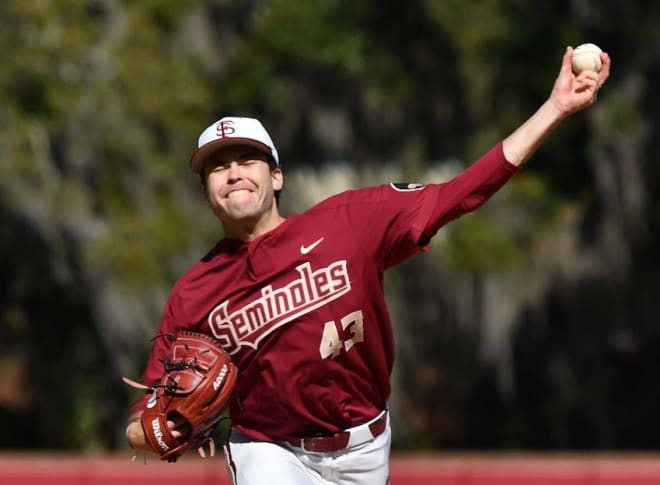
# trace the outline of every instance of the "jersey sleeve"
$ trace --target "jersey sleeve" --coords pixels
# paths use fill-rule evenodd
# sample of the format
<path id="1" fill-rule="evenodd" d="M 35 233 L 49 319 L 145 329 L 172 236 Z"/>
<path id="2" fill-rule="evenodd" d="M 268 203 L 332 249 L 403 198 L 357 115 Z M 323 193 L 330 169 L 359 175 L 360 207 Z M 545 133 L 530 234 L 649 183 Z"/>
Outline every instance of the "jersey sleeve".
<path id="1" fill-rule="evenodd" d="M 477 208 L 485 202 L 517 172 L 518 168 L 507 161 L 504 156 L 501 141 L 467 169 L 450 181 L 439 184 L 391 184 L 355 191 L 349 194 L 347 202 L 351 229 L 359 243 L 367 253 L 373 254 L 382 269 L 386 269 L 402 262 L 421 250 L 427 250 L 431 239 L 441 227 L 460 216 Z"/>
<path id="2" fill-rule="evenodd" d="M 438 185 L 437 190 L 438 194 L 429 220 L 420 236 L 420 244 L 426 245 L 439 229 L 446 224 L 462 215 L 477 209 L 498 191 L 521 168 L 507 161 L 503 152 L 503 144 L 500 142 L 459 175 L 447 183 Z"/>

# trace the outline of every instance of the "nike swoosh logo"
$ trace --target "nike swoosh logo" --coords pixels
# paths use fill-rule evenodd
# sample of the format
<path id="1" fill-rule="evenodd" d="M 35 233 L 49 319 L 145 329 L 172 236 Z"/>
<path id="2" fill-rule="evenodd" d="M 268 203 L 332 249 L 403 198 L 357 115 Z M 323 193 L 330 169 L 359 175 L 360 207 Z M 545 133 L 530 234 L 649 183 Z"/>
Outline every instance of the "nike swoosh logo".
<path id="1" fill-rule="evenodd" d="M 300 247 L 300 252 L 303 256 L 309 253 L 321 243 L 324 239 L 324 237 L 320 238 L 309 245 L 308 246 L 302 245 Z"/>

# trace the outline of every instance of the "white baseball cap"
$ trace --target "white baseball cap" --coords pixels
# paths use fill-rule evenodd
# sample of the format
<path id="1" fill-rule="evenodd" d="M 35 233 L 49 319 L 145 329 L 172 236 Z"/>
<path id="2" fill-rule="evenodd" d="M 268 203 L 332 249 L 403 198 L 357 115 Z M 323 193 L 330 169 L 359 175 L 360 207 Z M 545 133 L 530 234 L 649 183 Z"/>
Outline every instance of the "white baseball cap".
<path id="1" fill-rule="evenodd" d="M 190 159 L 190 167 L 193 171 L 198 173 L 202 171 L 205 161 L 210 154 L 221 147 L 235 145 L 247 145 L 252 146 L 272 156 L 279 167 L 279 160 L 278 153 L 269 134 L 258 119 L 244 117 L 225 117 L 212 124 L 203 131 L 198 140 L 198 147 Z"/>

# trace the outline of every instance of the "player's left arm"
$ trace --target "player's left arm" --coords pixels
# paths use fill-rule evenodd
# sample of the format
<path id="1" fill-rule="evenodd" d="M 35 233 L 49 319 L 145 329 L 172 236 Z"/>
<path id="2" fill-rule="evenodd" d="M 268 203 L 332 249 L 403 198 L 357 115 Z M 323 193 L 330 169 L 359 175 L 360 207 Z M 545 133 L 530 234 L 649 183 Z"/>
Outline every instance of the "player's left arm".
<path id="1" fill-rule="evenodd" d="M 573 73 L 571 63 L 573 48 L 569 46 L 564 54 L 559 74 L 555 81 L 550 95 L 546 102 L 526 121 L 503 141 L 503 151 L 507 160 L 517 166 L 524 164 L 536 151 L 549 134 L 564 120 L 572 114 L 589 106 L 596 101 L 598 91 L 609 77 L 611 62 L 609 55 L 603 51 L 601 55 L 602 66 L 599 72 L 589 71 L 582 71 L 578 76 Z"/>

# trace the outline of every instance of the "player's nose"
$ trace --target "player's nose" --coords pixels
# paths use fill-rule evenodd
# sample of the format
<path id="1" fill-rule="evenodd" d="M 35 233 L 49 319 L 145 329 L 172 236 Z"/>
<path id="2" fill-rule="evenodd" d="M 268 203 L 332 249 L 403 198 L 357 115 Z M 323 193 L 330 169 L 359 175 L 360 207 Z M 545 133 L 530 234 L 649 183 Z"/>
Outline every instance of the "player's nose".
<path id="1" fill-rule="evenodd" d="M 227 175 L 228 181 L 231 181 L 240 180 L 241 177 L 240 172 L 241 172 L 239 163 L 235 161 L 233 161 L 228 165 L 227 170 Z"/>

